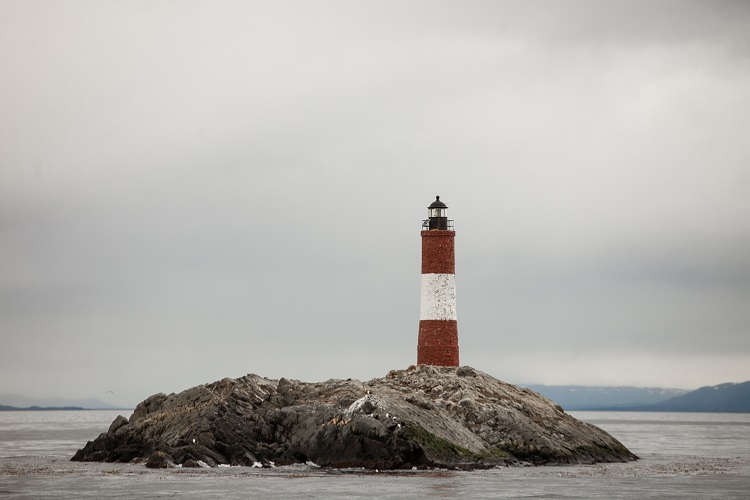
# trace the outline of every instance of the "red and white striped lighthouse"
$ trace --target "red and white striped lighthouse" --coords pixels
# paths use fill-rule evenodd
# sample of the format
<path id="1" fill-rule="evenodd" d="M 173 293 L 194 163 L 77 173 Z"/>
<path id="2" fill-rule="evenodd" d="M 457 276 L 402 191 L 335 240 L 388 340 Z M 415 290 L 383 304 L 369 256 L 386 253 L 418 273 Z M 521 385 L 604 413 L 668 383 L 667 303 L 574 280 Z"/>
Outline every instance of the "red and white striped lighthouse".
<path id="1" fill-rule="evenodd" d="M 428 219 L 424 220 L 421 233 L 422 243 L 422 263 L 420 315 L 417 356 L 417 364 L 444 366 L 459 366 L 459 352 L 456 307 L 455 276 L 455 258 L 453 221 L 447 219 L 447 207 L 438 197 L 428 208 Z"/>

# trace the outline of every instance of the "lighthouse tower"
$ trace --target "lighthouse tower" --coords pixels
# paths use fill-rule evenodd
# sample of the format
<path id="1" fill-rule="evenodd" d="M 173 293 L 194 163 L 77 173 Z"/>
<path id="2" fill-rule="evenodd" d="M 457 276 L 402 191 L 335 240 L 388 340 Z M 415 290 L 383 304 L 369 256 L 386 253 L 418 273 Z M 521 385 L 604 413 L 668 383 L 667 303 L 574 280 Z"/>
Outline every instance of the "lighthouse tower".
<path id="1" fill-rule="evenodd" d="M 438 197 L 428 208 L 428 219 L 424 220 L 421 233 L 422 243 L 422 264 L 420 316 L 417 355 L 417 364 L 444 366 L 459 366 L 459 354 L 455 291 L 455 261 L 453 221 L 447 219 L 447 206 Z"/>

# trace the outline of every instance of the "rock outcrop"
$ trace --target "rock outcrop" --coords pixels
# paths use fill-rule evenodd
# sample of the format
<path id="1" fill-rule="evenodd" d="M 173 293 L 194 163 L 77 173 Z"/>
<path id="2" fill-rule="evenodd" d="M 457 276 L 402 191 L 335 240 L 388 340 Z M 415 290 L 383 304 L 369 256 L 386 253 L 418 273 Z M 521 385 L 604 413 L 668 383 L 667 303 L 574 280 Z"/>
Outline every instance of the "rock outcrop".
<path id="1" fill-rule="evenodd" d="M 363 382 L 349 379 L 310 383 L 284 379 L 272 380 L 254 375 L 198 386 L 177 394 L 152 396 L 138 405 L 129 420 L 119 415 L 107 431 L 78 451 L 71 460 L 119 462 L 144 461 L 151 467 L 168 467 L 172 464 L 268 466 L 310 462 L 327 467 L 358 467 L 384 469 L 423 467 L 480 468 L 502 465 L 631 461 L 637 458 L 618 441 L 599 428 L 574 419 L 553 402 L 532 391 L 507 384 L 470 367 L 451 368 L 420 366 L 390 372 L 385 377 Z"/>

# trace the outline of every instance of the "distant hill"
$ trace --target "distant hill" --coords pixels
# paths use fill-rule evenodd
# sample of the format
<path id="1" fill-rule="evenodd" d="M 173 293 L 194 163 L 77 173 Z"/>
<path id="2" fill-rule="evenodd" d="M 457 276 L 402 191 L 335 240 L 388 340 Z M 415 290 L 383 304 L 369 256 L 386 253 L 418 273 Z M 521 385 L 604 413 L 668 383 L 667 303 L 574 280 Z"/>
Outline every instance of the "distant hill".
<path id="1" fill-rule="evenodd" d="M 584 386 L 570 385 L 558 386 L 536 385 L 527 385 L 528 388 L 543 395 L 557 403 L 566 410 L 595 410 L 610 409 L 614 407 L 624 407 L 643 406 L 658 403 L 686 394 L 688 390 L 664 388 L 644 388 L 625 386 Z"/>
<path id="2" fill-rule="evenodd" d="M 528 388 L 537 392 L 556 402 L 566 410 L 613 411 L 634 411 L 750 413 L 750 381 L 739 383 L 726 383 L 714 386 L 708 386 L 692 391 L 677 389 L 624 387 L 557 386 L 527 385 Z"/>
<path id="3" fill-rule="evenodd" d="M 695 412 L 750 413 L 750 381 L 739 383 L 726 383 L 714 386 L 703 387 L 689 393 L 654 404 L 635 407 L 629 409 L 635 411 Z"/>
<path id="4" fill-rule="evenodd" d="M 53 411 L 76 410 L 85 410 L 84 408 L 72 406 L 64 407 L 41 407 L 37 406 L 25 407 L 22 408 L 18 407 L 4 405 L 0 405 L 0 411 Z"/>
<path id="5" fill-rule="evenodd" d="M 0 394 L 0 406 L 14 407 L 18 409 L 27 409 L 31 407 L 50 408 L 58 409 L 63 408 L 100 409 L 121 409 L 121 407 L 107 403 L 95 398 L 79 399 L 49 398 L 32 398 L 15 394 Z"/>

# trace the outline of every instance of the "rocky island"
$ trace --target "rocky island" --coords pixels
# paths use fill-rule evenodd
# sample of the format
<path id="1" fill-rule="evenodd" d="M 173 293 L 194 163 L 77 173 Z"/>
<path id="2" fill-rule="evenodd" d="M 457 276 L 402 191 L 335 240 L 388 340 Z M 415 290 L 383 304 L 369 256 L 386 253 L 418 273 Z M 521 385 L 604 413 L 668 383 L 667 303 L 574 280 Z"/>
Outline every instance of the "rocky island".
<path id="1" fill-rule="evenodd" d="M 107 431 L 78 451 L 72 461 L 143 462 L 149 467 L 238 465 L 262 467 L 312 462 L 323 467 L 382 469 L 438 467 L 461 469 L 484 468 L 505 465 L 583 464 L 628 461 L 638 459 L 618 441 L 599 428 L 577 420 L 564 412 L 560 406 L 533 391 L 508 384 L 470 367 L 441 367 L 422 365 L 389 372 L 385 377 L 363 382 L 352 379 L 310 383 L 284 379 L 274 380 L 254 375 L 197 386 L 177 394 L 155 394 L 138 405 L 129 419 L 119 415 Z"/>

